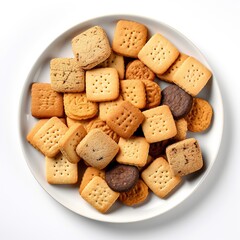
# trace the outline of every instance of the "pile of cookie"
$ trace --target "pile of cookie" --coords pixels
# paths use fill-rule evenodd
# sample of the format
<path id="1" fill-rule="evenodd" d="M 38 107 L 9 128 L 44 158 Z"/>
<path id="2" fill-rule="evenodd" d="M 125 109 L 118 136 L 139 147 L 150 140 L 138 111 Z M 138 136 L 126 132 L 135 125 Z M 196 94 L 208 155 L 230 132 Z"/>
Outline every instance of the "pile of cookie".
<path id="1" fill-rule="evenodd" d="M 119 20 L 116 25 L 113 40 L 111 47 L 106 33 L 102 27 L 94 26 L 81 33 L 72 39 L 73 58 L 55 58 L 50 61 L 50 83 L 33 83 L 31 87 L 31 114 L 38 120 L 27 135 L 27 140 L 31 144 L 45 156 L 46 166 L 46 180 L 51 184 L 79 184 L 79 192 L 82 198 L 102 213 L 107 212 L 117 199 L 126 205 L 131 206 L 143 203 L 147 198 L 150 190 L 160 198 L 165 198 L 178 188 L 186 175 L 192 174 L 202 168 L 203 164 L 202 154 L 198 141 L 194 138 L 187 138 L 187 132 L 203 132 L 210 126 L 213 112 L 211 106 L 206 100 L 196 97 L 211 78 L 211 72 L 195 58 L 182 53 L 167 39 L 158 32 L 148 39 L 148 29 L 143 24 L 126 20 Z M 81 180 L 78 175 L 80 160 L 85 163 L 86 169 Z M 168 82 L 168 86 L 162 90 L 159 85 L 162 80 Z"/>

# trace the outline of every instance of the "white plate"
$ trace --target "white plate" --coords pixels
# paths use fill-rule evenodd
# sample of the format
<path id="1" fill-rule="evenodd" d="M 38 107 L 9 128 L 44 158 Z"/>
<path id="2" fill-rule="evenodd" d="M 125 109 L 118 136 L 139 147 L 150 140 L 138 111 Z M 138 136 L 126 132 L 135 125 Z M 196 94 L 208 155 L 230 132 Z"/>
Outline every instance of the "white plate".
<path id="1" fill-rule="evenodd" d="M 194 177 L 187 178 L 181 186 L 171 196 L 164 200 L 157 197 L 151 194 L 147 202 L 138 207 L 126 207 L 119 203 L 115 204 L 112 210 L 107 214 L 102 214 L 94 209 L 80 197 L 78 190 L 78 186 L 57 186 L 48 184 L 45 179 L 45 166 L 44 157 L 29 144 L 26 142 L 26 135 L 36 121 L 31 115 L 30 108 L 30 87 L 32 82 L 50 82 L 49 75 L 49 62 L 51 58 L 60 57 L 73 57 L 71 49 L 71 39 L 78 34 L 86 29 L 95 25 L 100 25 L 106 30 L 111 43 L 116 22 L 120 19 L 124 19 L 133 20 L 145 24 L 148 28 L 151 35 L 157 32 L 161 33 L 171 41 L 181 51 L 196 58 L 210 68 L 206 60 L 199 50 L 184 36 L 176 30 L 161 22 L 142 17 L 123 15 L 107 16 L 93 19 L 79 24 L 68 30 L 54 40 L 38 58 L 30 71 L 22 92 L 19 117 L 21 142 L 26 161 L 33 175 L 42 187 L 57 201 L 67 208 L 83 216 L 100 221 L 111 222 L 133 222 L 148 219 L 162 214 L 177 206 L 186 199 L 196 190 L 206 177 L 211 170 L 216 159 L 222 137 L 223 123 L 223 108 L 221 95 L 217 81 L 214 76 L 201 93 L 200 96 L 208 100 L 213 107 L 214 111 L 213 121 L 210 129 L 204 133 L 191 135 L 198 139 L 204 156 L 205 168 Z M 165 85 L 159 83 L 162 87 Z"/>

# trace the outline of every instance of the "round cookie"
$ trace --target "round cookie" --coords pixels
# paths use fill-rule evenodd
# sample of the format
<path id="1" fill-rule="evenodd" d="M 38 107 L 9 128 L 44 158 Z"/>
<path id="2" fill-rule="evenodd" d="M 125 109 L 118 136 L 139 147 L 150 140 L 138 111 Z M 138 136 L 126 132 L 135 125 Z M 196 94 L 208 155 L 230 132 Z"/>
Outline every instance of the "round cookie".
<path id="1" fill-rule="evenodd" d="M 129 165 L 119 164 L 117 164 L 110 169 L 106 171 L 105 179 L 108 185 L 113 191 L 120 192 L 124 192 L 128 191 L 133 187 L 134 187 L 137 182 L 139 178 L 139 171 L 137 167 Z"/>
<path id="2" fill-rule="evenodd" d="M 149 155 L 154 158 L 154 159 L 159 157 L 164 154 L 165 154 L 165 150 L 168 145 L 169 145 L 170 141 L 170 139 L 166 139 L 168 140 L 164 140 L 159 142 L 151 143 L 150 146 L 149 151 Z"/>
<path id="3" fill-rule="evenodd" d="M 182 89 L 176 85 L 171 85 L 167 87 L 162 91 L 162 105 L 168 105 L 173 115 L 174 119 L 179 119 L 186 116 L 189 112 L 191 109 L 193 100 L 192 96 L 187 93 Z"/>
<path id="4" fill-rule="evenodd" d="M 205 130 L 210 126 L 212 118 L 213 112 L 211 105 L 205 100 L 200 98 L 194 98 L 193 101 L 192 109 L 191 110 L 185 118 L 187 122 L 188 130 L 192 132 L 201 132 Z"/>

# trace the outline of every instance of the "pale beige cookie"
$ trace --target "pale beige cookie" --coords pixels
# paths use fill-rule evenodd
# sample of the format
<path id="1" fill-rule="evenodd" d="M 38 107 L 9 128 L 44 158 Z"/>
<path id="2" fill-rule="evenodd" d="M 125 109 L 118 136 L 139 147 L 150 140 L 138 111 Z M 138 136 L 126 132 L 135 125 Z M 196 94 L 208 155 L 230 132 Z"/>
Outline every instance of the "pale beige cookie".
<path id="1" fill-rule="evenodd" d="M 211 71 L 208 69 L 201 63 L 196 59 L 192 57 L 188 57 L 181 65 L 173 76 L 173 82 L 180 87 L 190 94 L 190 95 L 195 96 L 200 92 L 207 83 L 211 77 L 212 75 Z"/>
<path id="2" fill-rule="evenodd" d="M 36 117 L 37 118 L 49 118 L 54 116 L 58 117 L 62 117 L 64 115 L 63 102 L 62 94 L 55 91 L 51 88 L 51 84 L 49 83 L 33 83 L 31 89 L 31 110 L 32 116 Z"/>
<path id="3" fill-rule="evenodd" d="M 155 194 L 160 198 L 164 198 L 172 192 L 181 181 L 181 178 L 173 175 L 169 165 L 167 161 L 162 157 L 155 159 L 141 174 L 142 178 L 147 185 L 153 192 Z"/>
<path id="4" fill-rule="evenodd" d="M 173 81 L 173 76 L 176 72 L 178 69 L 182 64 L 188 57 L 189 56 L 183 53 L 180 53 L 178 57 L 175 61 L 168 69 L 165 73 L 161 75 L 158 75 L 156 76 L 162 80 L 172 83 Z"/>
<path id="5" fill-rule="evenodd" d="M 87 99 L 91 101 L 97 102 L 101 102 L 114 100 L 118 98 L 119 94 L 119 79 L 117 71 L 115 68 L 96 68 L 98 69 L 94 69 L 86 71 L 86 91 Z"/>
<path id="6" fill-rule="evenodd" d="M 85 85 L 84 70 L 80 67 L 79 63 L 76 59 L 72 58 L 55 58 L 50 61 L 50 75 L 51 85 L 52 89 L 58 92 L 83 92 L 85 89 Z"/>
<path id="7" fill-rule="evenodd" d="M 144 82 L 146 97 L 146 102 L 145 109 L 148 109 L 159 106 L 161 99 L 161 89 L 159 85 L 156 82 L 148 80 L 142 80 L 143 84 Z"/>
<path id="8" fill-rule="evenodd" d="M 77 183 L 78 179 L 78 169 L 77 164 L 73 164 L 68 161 L 60 152 L 57 156 L 51 158 L 49 157 L 45 157 L 46 167 L 46 178 L 48 183 L 53 184 L 73 184 Z"/>
<path id="9" fill-rule="evenodd" d="M 68 129 L 66 125 L 58 118 L 57 117 L 53 117 L 47 121 L 37 132 L 34 136 L 33 140 L 37 147 L 45 156 L 50 157 L 55 157 L 60 150 L 58 144 L 60 140 L 67 131 Z"/>
<path id="10" fill-rule="evenodd" d="M 116 142 L 120 141 L 119 140 L 119 136 L 108 126 L 106 122 L 100 119 L 95 119 L 91 121 L 90 121 L 86 128 L 87 132 L 91 132 L 89 131 L 96 128 L 101 130 L 109 136 Z"/>
<path id="11" fill-rule="evenodd" d="M 65 93 L 64 96 L 64 106 L 65 112 L 67 116 L 68 117 L 72 119 L 78 120 L 82 120 L 92 118 L 98 113 L 98 104 L 94 102 L 89 101 L 86 96 L 86 93 Z"/>
<path id="12" fill-rule="evenodd" d="M 120 105 L 115 108 L 115 111 L 112 111 L 108 118 L 106 122 L 110 127 L 112 129 L 120 136 L 123 138 L 130 138 L 144 120 L 144 116 L 140 110 L 134 106 L 129 102 L 125 101 L 123 101 Z"/>
<path id="13" fill-rule="evenodd" d="M 97 168 L 92 167 L 88 167 L 85 171 L 79 188 L 79 193 L 81 194 L 83 189 L 84 189 L 87 184 L 96 176 L 98 176 L 104 179 L 105 179 L 105 171 L 96 169 Z"/>
<path id="14" fill-rule="evenodd" d="M 192 132 L 200 132 L 204 131 L 209 128 L 209 127 L 211 124 L 213 114 L 213 110 L 210 104 L 210 103 L 203 99 L 199 98 L 193 98 L 193 104 L 191 109 L 187 116 L 185 118 L 187 122 L 188 130 Z"/>
<path id="15" fill-rule="evenodd" d="M 86 186 L 83 190 L 81 194 L 82 197 L 91 205 L 96 209 L 102 213 L 106 213 L 118 198 L 119 197 L 119 193 L 115 192 L 110 188 L 108 186 L 105 180 L 98 176 L 95 176 Z"/>
<path id="16" fill-rule="evenodd" d="M 126 68 L 126 74 L 125 72 L 126 78 L 127 79 L 136 79 L 145 80 L 149 80 L 153 81 L 155 77 L 155 75 L 153 71 L 145 65 L 139 60 L 138 59 L 128 63 L 128 64 Z"/>
<path id="17" fill-rule="evenodd" d="M 136 22 L 125 20 L 119 20 L 117 23 L 115 30 L 112 47 L 114 51 L 121 55 L 128 57 L 132 57 L 137 58 L 139 52 L 147 41 L 148 30 L 147 29 L 145 25 Z"/>
<path id="18" fill-rule="evenodd" d="M 60 150 L 64 156 L 68 159 L 68 161 L 72 163 L 76 163 L 79 162 L 80 158 L 76 152 L 76 148 L 80 141 L 84 138 L 87 133 L 85 129 L 81 124 L 77 123 L 74 124 L 74 125 L 70 127 L 63 137 L 60 139 L 59 144 Z"/>
<path id="19" fill-rule="evenodd" d="M 149 144 L 144 137 L 132 137 L 128 139 L 120 138 L 118 145 L 119 145 L 119 151 L 116 157 L 117 162 L 124 164 L 130 165 L 134 165 L 138 167 L 142 167 L 146 164 L 148 157 L 149 148 Z"/>
<path id="20" fill-rule="evenodd" d="M 166 149 L 166 156 L 174 175 L 177 176 L 184 176 L 197 171 L 203 167 L 203 162 L 201 150 L 199 144 L 196 139 L 192 138 L 190 138 L 178 142 L 168 146 Z"/>
<path id="21" fill-rule="evenodd" d="M 98 67 L 102 67 L 103 68 L 107 67 L 114 68 L 117 70 L 119 77 L 119 79 L 123 79 L 124 77 L 125 68 L 124 61 L 124 57 L 117 54 L 113 52 L 112 52 L 109 58 L 103 62 L 98 65 Z"/>
<path id="22" fill-rule="evenodd" d="M 123 102 L 122 96 L 120 94 L 119 96 L 116 100 L 105 102 L 100 102 L 99 105 L 99 118 L 105 121 L 107 120 L 108 116 L 112 110 L 113 112 L 117 106 L 119 106 L 120 103 Z"/>
<path id="23" fill-rule="evenodd" d="M 99 26 L 94 26 L 81 33 L 72 39 L 72 49 L 75 56 L 77 60 L 82 68 L 87 70 L 92 68 L 96 66 L 107 59 L 110 55 L 111 54 L 111 50 L 108 38 L 104 29 Z"/>
<path id="24" fill-rule="evenodd" d="M 173 137 L 173 140 L 178 141 L 180 141 L 186 139 L 188 129 L 187 125 L 187 121 L 183 118 L 181 119 L 175 121 L 175 122 L 177 130 L 177 134 Z"/>
<path id="25" fill-rule="evenodd" d="M 76 150 L 78 155 L 83 159 L 91 166 L 101 170 L 102 169 L 106 167 L 113 159 L 116 155 L 119 149 L 119 147 L 116 142 L 101 130 L 99 129 L 92 129 L 82 140 L 78 145 Z"/>
<path id="26" fill-rule="evenodd" d="M 176 125 L 171 112 L 168 106 L 167 105 L 164 105 L 157 107 L 141 112 L 145 115 L 145 119 L 142 124 L 142 129 L 145 137 L 148 142 L 151 143 L 162 141 L 170 138 L 174 137 L 177 133 Z"/>
<path id="27" fill-rule="evenodd" d="M 139 179 L 136 185 L 131 189 L 129 191 L 120 193 L 119 200 L 123 203 L 128 206 L 131 206 L 140 204 L 144 202 L 148 196 L 149 193 L 147 185 L 140 179 Z"/>
<path id="28" fill-rule="evenodd" d="M 121 90 L 121 94 L 123 98 L 124 101 L 127 101 L 131 103 L 136 107 L 140 109 L 144 108 L 146 104 L 146 98 L 145 87 L 144 83 L 138 80 L 121 80 L 120 82 Z"/>
<path id="29" fill-rule="evenodd" d="M 174 62 L 177 58 L 179 54 L 179 52 L 177 48 L 168 40 L 165 37 L 158 33 L 156 33 L 151 37 L 141 50 L 138 55 L 138 58 L 146 65 L 155 73 L 158 74 L 162 74 L 167 71 L 167 70 Z"/>

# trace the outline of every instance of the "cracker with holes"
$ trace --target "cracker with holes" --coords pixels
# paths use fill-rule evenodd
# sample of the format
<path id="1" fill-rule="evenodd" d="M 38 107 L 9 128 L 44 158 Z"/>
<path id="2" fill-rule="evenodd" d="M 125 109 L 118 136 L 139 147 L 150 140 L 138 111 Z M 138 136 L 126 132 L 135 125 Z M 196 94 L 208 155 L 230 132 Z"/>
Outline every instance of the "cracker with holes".
<path id="1" fill-rule="evenodd" d="M 138 167 L 142 167 L 146 164 L 148 157 L 149 148 L 149 144 L 144 137 L 132 137 L 128 139 L 120 138 L 118 145 L 119 145 L 119 152 L 116 157 L 117 162 L 124 164 L 133 165 L 137 166 Z"/>
<path id="2" fill-rule="evenodd" d="M 58 92 L 82 92 L 85 90 L 85 86 L 84 71 L 80 66 L 78 61 L 76 59 L 72 58 L 55 58 L 50 61 L 50 77 L 51 85 L 52 89 Z"/>
<path id="3" fill-rule="evenodd" d="M 138 128 L 143 121 L 144 120 L 144 116 L 141 111 L 129 102 L 125 101 L 123 101 L 119 106 L 115 108 L 115 111 L 112 111 L 108 118 L 106 122 L 110 127 L 112 129 L 121 137 L 126 139 L 131 137 L 133 134 Z"/>
<path id="4" fill-rule="evenodd" d="M 76 148 L 80 141 L 84 138 L 87 133 L 85 129 L 81 124 L 77 123 L 74 124 L 74 125 L 70 127 L 63 137 L 60 139 L 59 144 L 60 150 L 69 162 L 74 163 L 78 163 L 80 159 L 80 158 L 76 152 Z"/>
<path id="5" fill-rule="evenodd" d="M 168 146 L 166 149 L 166 155 L 169 163 L 174 175 L 177 176 L 184 176 L 190 174 L 199 170 L 203 167 L 203 162 L 201 150 L 198 141 L 194 138 L 190 138 L 178 142 Z"/>
<path id="6" fill-rule="evenodd" d="M 92 118 L 98 113 L 98 104 L 87 99 L 86 93 L 65 93 L 64 96 L 64 106 L 65 114 L 68 115 L 66 116 L 75 120 L 82 120 Z"/>
<path id="7" fill-rule="evenodd" d="M 62 117 L 64 114 L 63 103 L 63 99 L 62 94 L 55 91 L 51 88 L 51 84 L 47 83 L 33 83 L 31 89 L 31 110 L 32 116 L 36 117 L 37 118 L 49 118 L 54 116 L 58 117 Z"/>
<path id="8" fill-rule="evenodd" d="M 37 147 L 45 156 L 50 157 L 54 157 L 59 153 L 60 149 L 58 144 L 60 140 L 67 131 L 68 129 L 66 125 L 58 118 L 57 117 L 53 117 L 47 121 L 37 132 L 34 136 L 33 140 Z"/>
<path id="9" fill-rule="evenodd" d="M 137 58 L 139 52 L 147 41 L 148 30 L 147 29 L 145 25 L 136 22 L 124 20 L 121 20 L 117 22 L 114 35 L 112 47 L 114 51 L 123 56 Z"/>
<path id="10" fill-rule="evenodd" d="M 77 164 L 73 164 L 68 161 L 60 152 L 57 156 L 53 157 L 45 157 L 46 169 L 46 178 L 49 184 L 73 184 L 77 183 L 78 179 L 78 169 Z"/>
<path id="11" fill-rule="evenodd" d="M 87 99 L 91 101 L 97 102 L 101 102 L 114 100 L 118 98 L 119 94 L 119 79 L 117 71 L 115 68 L 97 68 L 99 69 L 95 69 L 86 71 L 86 91 Z"/>
<path id="12" fill-rule="evenodd" d="M 146 98 L 145 87 L 144 83 L 138 80 L 124 80 L 120 81 L 121 90 L 121 94 L 123 98 L 124 101 L 127 101 L 131 103 L 136 107 L 140 109 L 144 108 L 146 104 Z"/>
<path id="13" fill-rule="evenodd" d="M 101 170 L 102 169 L 106 167 L 113 159 L 116 155 L 119 149 L 119 147 L 117 143 L 110 137 L 101 130 L 99 129 L 92 129 L 82 140 L 77 147 L 76 151 L 79 156 L 83 159 L 91 166 Z"/>
<path id="14" fill-rule="evenodd" d="M 211 71 L 196 59 L 192 57 L 188 57 L 178 69 L 174 75 L 173 76 L 173 82 L 180 87 L 190 94 L 190 95 L 195 96 L 200 92 L 207 83 L 211 77 L 212 75 Z"/>
<path id="15" fill-rule="evenodd" d="M 86 70 L 91 69 L 107 59 L 110 55 L 111 54 L 111 50 L 108 38 L 106 33 L 102 27 L 98 26 L 94 26 L 81 33 L 72 39 L 72 49 L 75 56 L 81 67 Z"/>
<path id="16" fill-rule="evenodd" d="M 86 186 L 83 190 L 81 194 L 82 197 L 91 205 L 96 209 L 102 213 L 106 213 L 119 197 L 119 193 L 116 192 L 111 189 L 107 184 L 105 180 L 98 176 L 95 176 Z"/>
<path id="17" fill-rule="evenodd" d="M 145 137 L 148 142 L 151 143 L 162 141 L 170 138 L 174 137 L 177 133 L 176 125 L 171 112 L 168 106 L 167 105 L 163 105 L 158 107 L 157 107 L 141 112 L 144 114 L 145 118 L 144 122 L 142 124 L 142 129 Z"/>
<path id="18" fill-rule="evenodd" d="M 141 174 L 142 178 L 147 185 L 158 197 L 163 198 L 167 197 L 180 183 L 181 181 L 181 177 L 174 176 L 168 163 L 163 157 L 162 157 L 155 159 Z"/>
<path id="19" fill-rule="evenodd" d="M 136 79 L 145 80 L 149 80 L 153 81 L 155 77 L 155 75 L 153 71 L 140 61 L 140 60 L 137 59 L 129 63 L 128 64 L 126 68 L 126 79 Z"/>
<path id="20" fill-rule="evenodd" d="M 160 34 L 156 33 L 151 37 L 141 50 L 138 55 L 138 58 L 155 73 L 158 74 L 162 74 L 167 71 L 168 68 L 172 65 L 179 55 L 179 51 L 178 50 L 170 41 Z"/>

